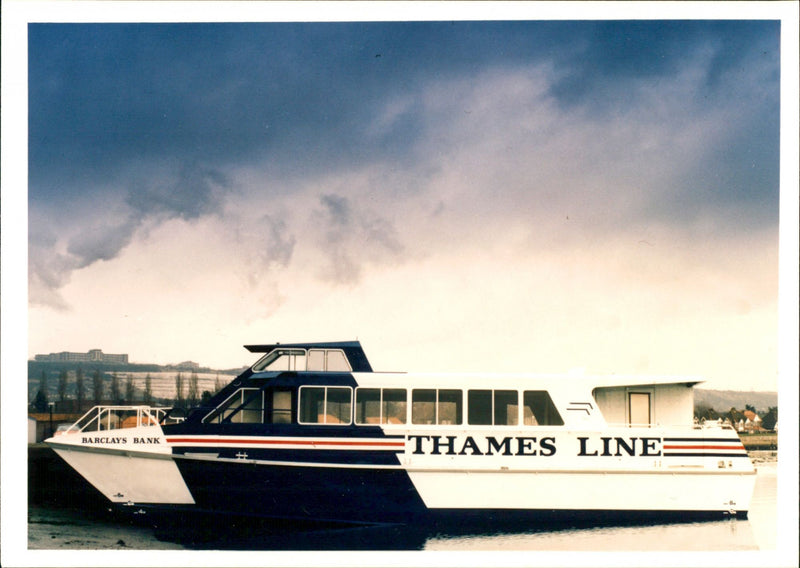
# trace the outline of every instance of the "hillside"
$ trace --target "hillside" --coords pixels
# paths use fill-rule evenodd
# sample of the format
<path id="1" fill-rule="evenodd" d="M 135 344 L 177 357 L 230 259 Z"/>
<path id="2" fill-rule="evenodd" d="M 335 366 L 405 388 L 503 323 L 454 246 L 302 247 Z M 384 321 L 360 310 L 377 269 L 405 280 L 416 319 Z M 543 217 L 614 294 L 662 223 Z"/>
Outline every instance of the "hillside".
<path id="1" fill-rule="evenodd" d="M 735 408 L 741 411 L 747 405 L 753 406 L 759 414 L 766 413 L 770 407 L 778 406 L 778 401 L 777 392 L 761 391 L 743 391 L 699 389 L 695 389 L 695 408 L 703 406 L 722 412 Z"/>

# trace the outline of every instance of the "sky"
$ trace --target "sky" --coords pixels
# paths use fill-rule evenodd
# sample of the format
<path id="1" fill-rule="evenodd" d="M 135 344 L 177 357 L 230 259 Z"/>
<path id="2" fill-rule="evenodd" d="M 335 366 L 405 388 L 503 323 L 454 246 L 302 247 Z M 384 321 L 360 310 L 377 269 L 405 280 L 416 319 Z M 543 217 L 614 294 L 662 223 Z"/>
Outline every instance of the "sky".
<path id="1" fill-rule="evenodd" d="M 778 304 L 781 28 L 776 20 L 653 20 L 208 23 L 31 23 L 28 27 L 27 91 L 28 355 L 62 351 L 128 353 L 132 362 L 173 363 L 189 359 L 214 368 L 237 368 L 255 361 L 243 344 L 360 339 L 376 370 L 629 373 L 702 376 L 708 389 L 776 390 L 778 381 Z"/>

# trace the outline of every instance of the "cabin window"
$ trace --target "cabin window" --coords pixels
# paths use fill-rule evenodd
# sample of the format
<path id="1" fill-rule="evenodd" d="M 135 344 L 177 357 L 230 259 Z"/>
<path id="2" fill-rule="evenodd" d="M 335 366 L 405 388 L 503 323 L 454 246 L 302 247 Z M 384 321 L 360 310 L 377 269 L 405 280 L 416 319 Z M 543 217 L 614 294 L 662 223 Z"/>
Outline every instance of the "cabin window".
<path id="1" fill-rule="evenodd" d="M 407 420 L 407 393 L 406 389 L 382 389 L 382 423 L 395 424 L 405 424 Z"/>
<path id="2" fill-rule="evenodd" d="M 326 370 L 330 372 L 348 372 L 352 370 L 347 359 L 343 351 L 339 350 L 328 350 L 326 353 Z"/>
<path id="3" fill-rule="evenodd" d="M 412 392 L 412 424 L 436 424 L 435 409 L 436 391 L 433 389 L 414 389 Z"/>
<path id="4" fill-rule="evenodd" d="M 307 366 L 307 370 L 312 371 L 324 371 L 325 367 L 325 351 L 320 349 L 313 349 L 308 352 Z"/>
<path id="5" fill-rule="evenodd" d="M 300 387 L 300 422 L 307 424 L 351 424 L 352 391 L 351 387 Z"/>
<path id="6" fill-rule="evenodd" d="M 524 425 L 563 425 L 564 423 L 551 398 L 547 391 L 524 391 L 523 396 L 523 403 Z"/>
<path id="7" fill-rule="evenodd" d="M 451 389 L 413 389 L 412 394 L 412 423 L 417 424 L 462 424 L 462 391 Z"/>
<path id="8" fill-rule="evenodd" d="M 308 353 L 308 371 L 345 372 L 352 371 L 349 363 L 343 351 L 339 350 L 311 349 Z"/>
<path id="9" fill-rule="evenodd" d="M 461 390 L 438 390 L 437 413 L 437 424 L 462 424 L 462 402 L 463 396 Z"/>
<path id="10" fill-rule="evenodd" d="M 355 420 L 357 424 L 380 424 L 380 409 L 381 389 L 375 388 L 358 388 L 356 391 L 356 411 Z"/>
<path id="11" fill-rule="evenodd" d="M 356 393 L 356 424 L 406 424 L 407 394 L 406 389 L 357 388 Z"/>
<path id="12" fill-rule="evenodd" d="M 272 393 L 272 404 L 271 423 L 276 424 L 292 423 L 292 390 L 274 390 Z"/>
<path id="13" fill-rule="evenodd" d="M 239 389 L 205 418 L 203 422 L 212 423 L 261 423 L 263 420 L 263 392 L 258 389 L 251 389 Z"/>
<path id="14" fill-rule="evenodd" d="M 519 395 L 516 390 L 494 390 L 482 389 L 468 391 L 468 423 L 472 425 L 518 425 Z"/>

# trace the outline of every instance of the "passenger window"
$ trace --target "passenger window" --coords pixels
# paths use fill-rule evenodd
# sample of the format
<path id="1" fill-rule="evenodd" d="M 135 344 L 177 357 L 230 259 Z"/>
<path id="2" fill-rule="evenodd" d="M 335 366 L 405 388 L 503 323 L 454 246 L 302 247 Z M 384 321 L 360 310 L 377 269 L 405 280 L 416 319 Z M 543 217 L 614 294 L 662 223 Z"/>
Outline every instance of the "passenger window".
<path id="1" fill-rule="evenodd" d="M 325 387 L 300 387 L 300 414 L 299 421 L 302 423 L 318 423 L 324 421 L 325 391 Z"/>
<path id="2" fill-rule="evenodd" d="M 357 388 L 356 393 L 356 424 L 406 424 L 407 394 L 406 389 Z"/>
<path id="3" fill-rule="evenodd" d="M 412 392 L 412 423 L 425 425 L 430 424 L 435 424 L 435 405 L 436 391 L 433 389 L 414 389 Z"/>
<path id="4" fill-rule="evenodd" d="M 437 424 L 462 424 L 462 390 L 438 390 L 437 413 Z"/>
<path id="5" fill-rule="evenodd" d="M 380 389 L 374 388 L 358 388 L 356 391 L 356 415 L 355 419 L 357 424 L 379 424 L 381 411 L 380 398 Z"/>
<path id="6" fill-rule="evenodd" d="M 351 388 L 339 388 L 327 387 L 326 407 L 325 414 L 326 418 L 325 423 L 332 423 L 349 424 L 351 420 L 352 392 Z"/>
<path id="7" fill-rule="evenodd" d="M 492 394 L 491 390 L 468 390 L 468 423 L 471 425 L 491 425 L 493 421 L 492 406 Z"/>
<path id="8" fill-rule="evenodd" d="M 393 424 L 405 424 L 407 419 L 407 393 L 406 389 L 382 389 L 382 423 Z"/>
<path id="9" fill-rule="evenodd" d="M 548 391 L 525 391 L 523 397 L 523 403 L 524 421 L 525 425 L 563 425 L 564 422 L 553 403 Z"/>
<path id="10" fill-rule="evenodd" d="M 308 424 L 347 424 L 351 423 L 352 389 L 348 387 L 300 387 L 300 422 Z"/>
<path id="11" fill-rule="evenodd" d="M 518 417 L 519 405 L 518 400 L 519 396 L 518 391 L 506 390 L 494 391 L 494 425 L 518 425 Z"/>
<path id="12" fill-rule="evenodd" d="M 258 389 L 239 389 L 222 404 L 206 416 L 203 421 L 207 423 L 261 423 L 263 420 L 263 392 Z"/>
<path id="13" fill-rule="evenodd" d="M 272 418 L 271 422 L 275 424 L 282 423 L 292 423 L 292 392 L 288 390 L 275 390 L 272 394 Z"/>
<path id="14" fill-rule="evenodd" d="M 483 390 L 468 390 L 468 423 L 472 425 L 517 425 L 519 405 L 518 392 L 513 390 Z"/>
<path id="15" fill-rule="evenodd" d="M 462 424 L 462 390 L 413 389 L 412 394 L 412 423 L 417 424 Z"/>

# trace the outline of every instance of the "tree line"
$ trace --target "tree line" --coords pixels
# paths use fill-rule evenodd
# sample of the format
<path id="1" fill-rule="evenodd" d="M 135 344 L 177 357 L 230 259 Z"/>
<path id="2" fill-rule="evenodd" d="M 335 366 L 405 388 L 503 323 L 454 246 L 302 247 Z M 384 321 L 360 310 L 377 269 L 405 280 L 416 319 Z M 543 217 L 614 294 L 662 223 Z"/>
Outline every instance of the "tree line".
<path id="1" fill-rule="evenodd" d="M 746 422 L 747 418 L 743 412 L 750 411 L 757 414 L 761 420 L 761 427 L 766 430 L 774 430 L 778 420 L 778 406 L 773 406 L 769 407 L 767 413 L 757 413 L 755 407 L 747 403 L 744 410 L 739 410 L 733 407 L 726 411 L 716 412 L 712 407 L 704 405 L 696 406 L 695 411 L 696 418 L 701 421 L 721 420 L 735 426 L 741 422 Z"/>
<path id="2" fill-rule="evenodd" d="M 186 382 L 182 373 L 178 372 L 175 377 L 175 398 L 156 398 L 153 393 L 153 380 L 149 372 L 145 376 L 143 388 L 136 390 L 134 383 L 134 377 L 129 373 L 122 381 L 116 372 L 111 372 L 110 377 L 106 377 L 106 373 L 99 369 L 94 369 L 88 377 L 80 367 L 73 372 L 68 372 L 65 368 L 59 371 L 55 393 L 55 400 L 50 400 L 51 393 L 48 373 L 42 369 L 37 392 L 31 404 L 32 409 L 38 412 L 47 412 L 52 402 L 55 411 L 64 412 L 80 412 L 89 407 L 104 404 L 120 405 L 141 404 L 148 405 L 163 404 L 178 407 L 191 407 L 207 402 L 213 394 L 208 389 L 199 394 L 199 381 L 197 373 L 193 371 Z M 223 387 L 217 374 L 214 393 Z M 69 389 L 70 383 L 74 383 L 73 389 Z"/>

